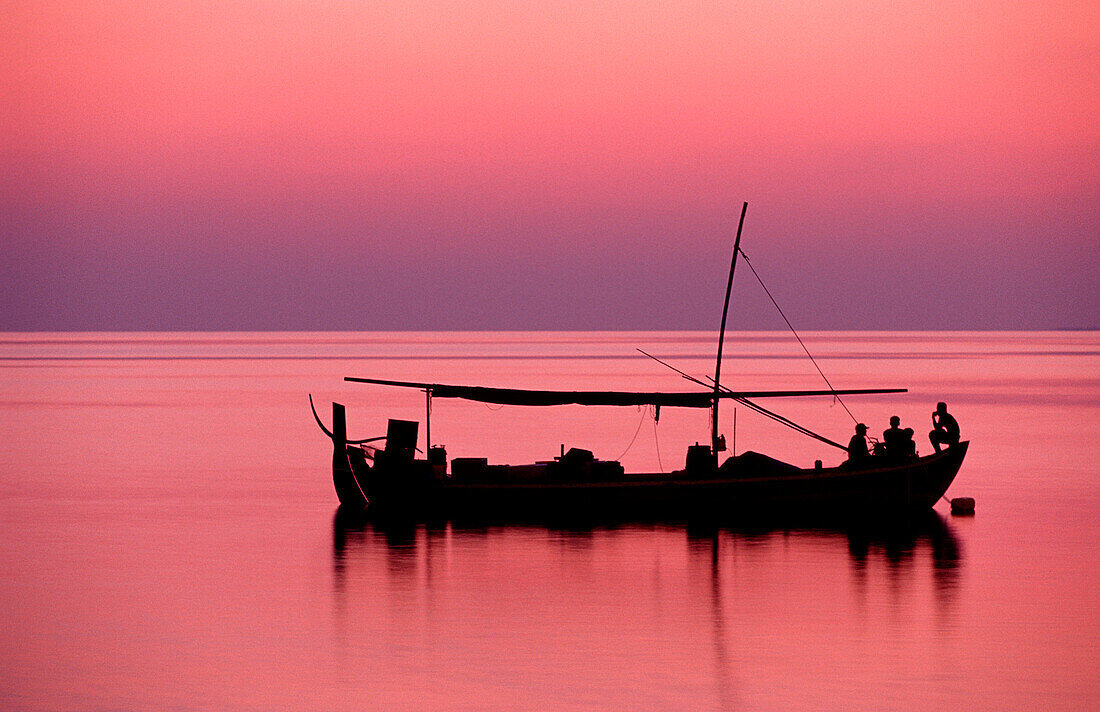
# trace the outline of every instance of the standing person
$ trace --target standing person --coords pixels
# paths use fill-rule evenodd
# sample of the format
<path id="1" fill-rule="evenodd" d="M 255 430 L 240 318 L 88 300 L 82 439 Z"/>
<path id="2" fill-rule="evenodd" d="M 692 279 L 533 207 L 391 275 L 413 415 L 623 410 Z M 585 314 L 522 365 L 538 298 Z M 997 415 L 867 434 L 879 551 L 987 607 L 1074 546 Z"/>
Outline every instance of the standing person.
<path id="1" fill-rule="evenodd" d="M 869 456 L 868 442 L 866 437 L 867 425 L 860 423 L 855 426 L 855 433 L 850 440 L 847 449 L 849 457 L 848 462 L 852 464 L 866 460 Z"/>
<path id="2" fill-rule="evenodd" d="M 947 412 L 946 402 L 939 402 L 935 412 L 931 415 L 934 428 L 929 435 L 930 440 L 936 452 L 941 452 L 940 444 L 950 447 L 957 445 L 960 441 L 960 431 L 959 426 L 955 418 Z"/>

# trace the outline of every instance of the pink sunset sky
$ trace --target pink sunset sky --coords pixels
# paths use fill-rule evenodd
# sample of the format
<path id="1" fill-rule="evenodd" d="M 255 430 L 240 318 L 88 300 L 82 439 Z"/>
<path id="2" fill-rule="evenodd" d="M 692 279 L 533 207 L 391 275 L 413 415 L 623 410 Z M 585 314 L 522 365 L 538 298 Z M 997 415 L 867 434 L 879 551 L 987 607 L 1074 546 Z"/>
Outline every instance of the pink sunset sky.
<path id="1" fill-rule="evenodd" d="M 0 2 L 0 239 L 0 330 L 717 328 L 740 202 L 750 202 L 743 247 L 795 324 L 806 329 L 1100 328 L 1100 4 L 1093 2 L 482 2 L 74 2 Z M 739 270 L 730 328 L 784 328 L 746 271 Z"/>

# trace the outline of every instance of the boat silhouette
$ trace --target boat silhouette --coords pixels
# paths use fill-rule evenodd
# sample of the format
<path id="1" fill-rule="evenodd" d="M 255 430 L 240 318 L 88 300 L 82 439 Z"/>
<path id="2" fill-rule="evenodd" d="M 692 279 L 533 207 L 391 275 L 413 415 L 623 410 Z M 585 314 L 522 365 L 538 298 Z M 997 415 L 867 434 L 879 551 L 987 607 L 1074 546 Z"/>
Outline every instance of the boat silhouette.
<path id="1" fill-rule="evenodd" d="M 345 406 L 332 403 L 332 429 L 326 427 L 309 399 L 316 423 L 333 442 L 332 473 L 334 486 L 342 507 L 392 515 L 439 516 L 552 512 L 684 516 L 734 513 L 789 512 L 831 513 L 920 511 L 930 509 L 946 492 L 963 463 L 969 443 L 965 440 L 926 457 L 873 454 L 830 467 L 801 468 L 752 451 L 718 461 L 726 442 L 717 427 L 721 401 L 734 400 L 832 446 L 846 448 L 758 405 L 757 399 L 902 393 L 907 389 L 836 389 L 825 379 L 829 389 L 733 391 L 721 385 L 720 378 L 727 315 L 747 203 L 742 210 L 734 245 L 719 336 L 715 372 L 711 385 L 681 373 L 702 390 L 669 392 L 532 390 L 351 377 L 344 381 L 420 390 L 426 394 L 425 435 L 428 451 L 418 458 L 418 421 L 390 419 L 386 437 L 348 441 Z M 487 458 L 448 458 L 444 448 L 430 446 L 431 398 L 455 398 L 491 404 L 542 407 L 572 404 L 590 406 L 653 406 L 657 416 L 661 407 L 711 408 L 711 443 L 688 446 L 683 468 L 668 472 L 626 473 L 619 462 L 600 460 L 587 450 L 573 448 L 548 461 L 514 465 L 489 465 Z"/>

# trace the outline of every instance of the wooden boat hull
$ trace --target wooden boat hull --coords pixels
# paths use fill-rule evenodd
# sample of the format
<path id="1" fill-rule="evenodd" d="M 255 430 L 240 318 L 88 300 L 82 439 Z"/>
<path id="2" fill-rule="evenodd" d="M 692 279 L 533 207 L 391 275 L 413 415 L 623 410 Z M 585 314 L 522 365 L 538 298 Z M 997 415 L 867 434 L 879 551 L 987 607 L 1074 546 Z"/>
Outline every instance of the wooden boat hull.
<path id="1" fill-rule="evenodd" d="M 622 514 L 688 516 L 697 514 L 773 512 L 888 512 L 929 510 L 946 492 L 966 456 L 968 441 L 938 453 L 902 461 L 871 457 L 864 466 L 801 469 L 761 456 L 732 458 L 719 469 L 693 474 L 683 471 L 664 474 L 626 474 L 612 479 L 542 478 L 526 481 L 469 481 L 443 476 L 424 459 L 394 464 L 381 454 L 371 466 L 357 447 L 335 447 L 332 475 L 340 503 L 351 508 L 369 507 L 375 513 L 452 516 L 470 514 L 507 515 L 598 512 Z"/>

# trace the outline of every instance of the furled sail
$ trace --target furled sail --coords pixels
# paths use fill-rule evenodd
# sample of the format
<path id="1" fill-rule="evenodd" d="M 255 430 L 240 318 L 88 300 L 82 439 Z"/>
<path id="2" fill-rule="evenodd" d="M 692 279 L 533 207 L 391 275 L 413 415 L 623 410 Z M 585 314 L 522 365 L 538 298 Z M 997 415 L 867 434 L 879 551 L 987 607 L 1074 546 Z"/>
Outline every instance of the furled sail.
<path id="1" fill-rule="evenodd" d="M 350 377 L 345 377 L 344 381 L 422 389 L 431 392 L 432 397 L 455 398 L 494 404 L 526 406 L 583 405 L 617 406 L 650 405 L 677 407 L 710 408 L 716 398 L 725 399 L 876 394 L 906 392 L 907 389 L 786 390 L 758 391 L 686 392 L 576 391 L 533 390 L 468 386 Z"/>

